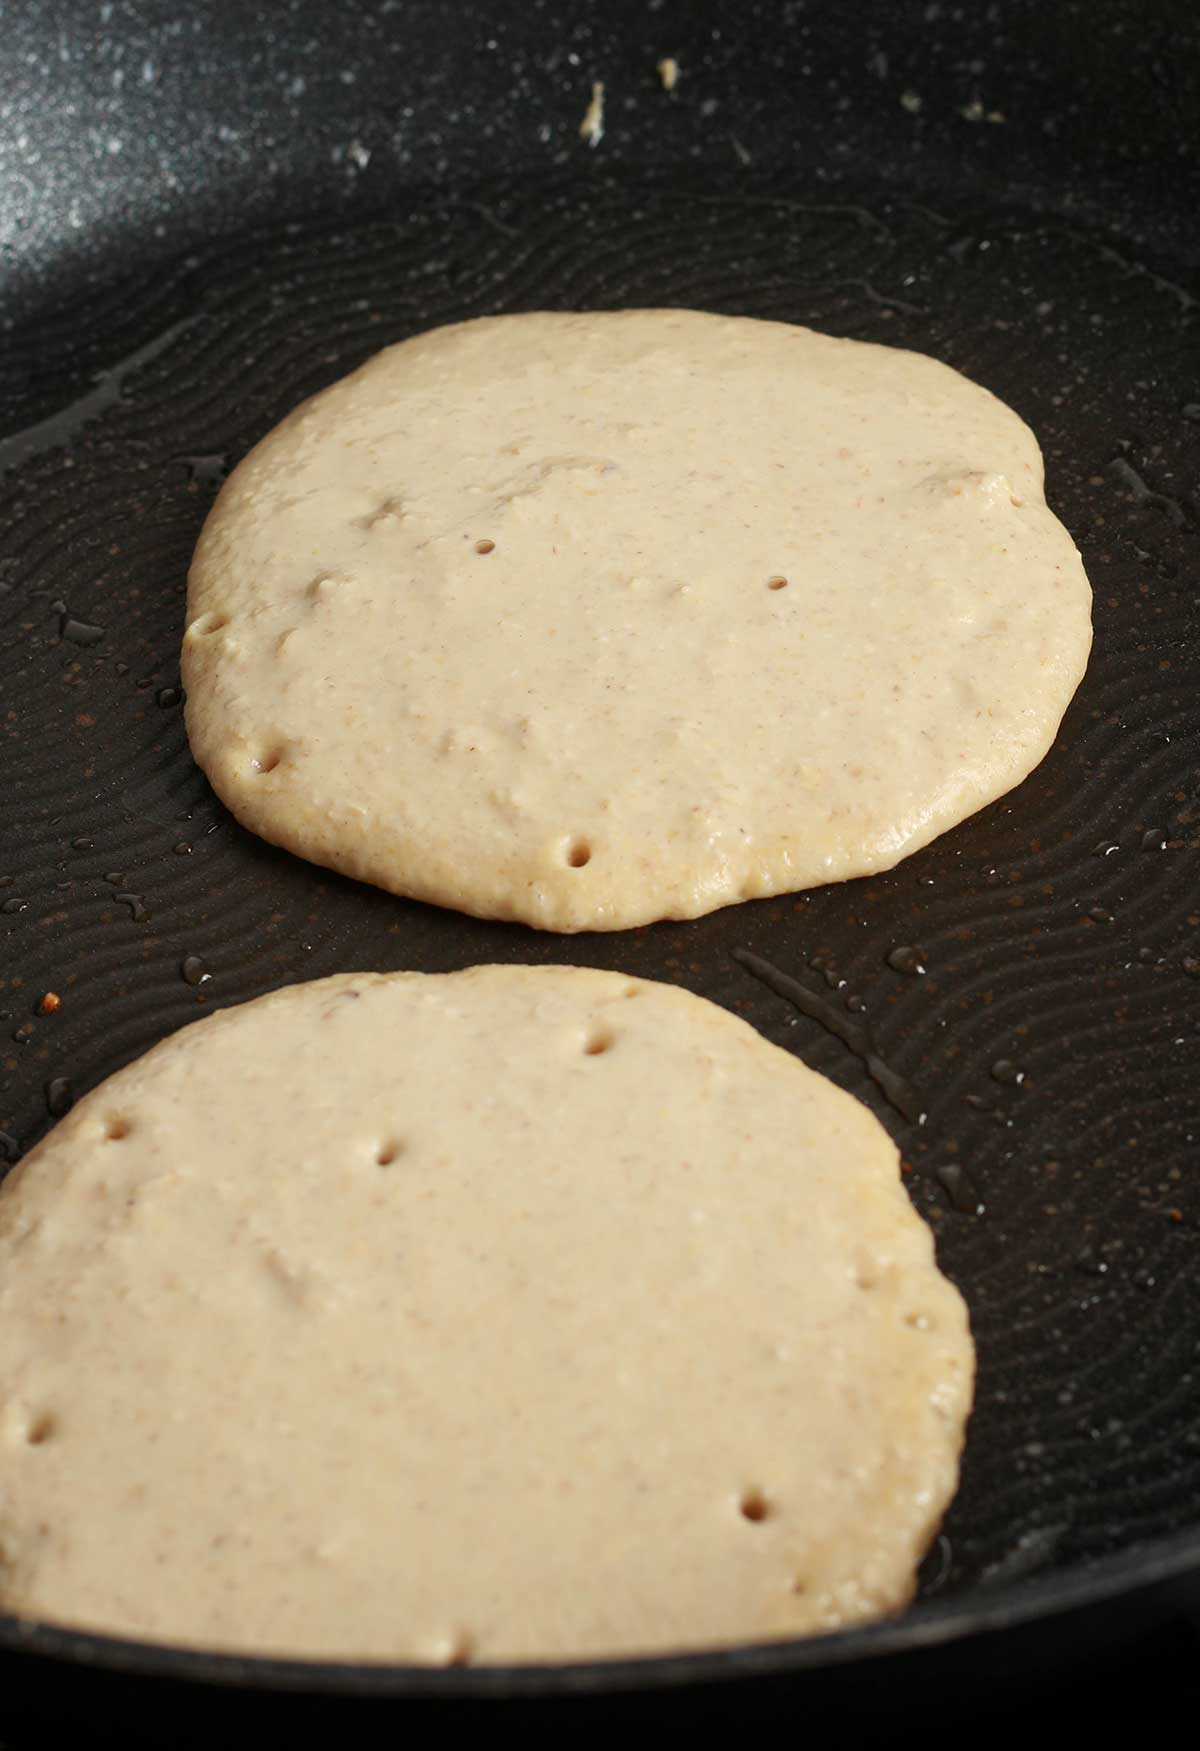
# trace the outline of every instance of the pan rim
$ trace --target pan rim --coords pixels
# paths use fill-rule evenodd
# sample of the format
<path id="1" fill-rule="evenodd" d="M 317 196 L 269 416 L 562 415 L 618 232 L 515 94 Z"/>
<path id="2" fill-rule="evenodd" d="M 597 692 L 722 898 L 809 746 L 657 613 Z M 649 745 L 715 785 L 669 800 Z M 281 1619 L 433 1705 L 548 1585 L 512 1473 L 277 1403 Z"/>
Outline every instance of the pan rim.
<path id="1" fill-rule="evenodd" d="M 983 1590 L 985 1598 L 926 1600 L 894 1619 L 825 1635 L 675 1654 L 558 1664 L 485 1665 L 453 1668 L 253 1655 L 136 1640 L 0 1612 L 0 1662 L 17 1654 L 88 1668 L 107 1675 L 202 1684 L 221 1690 L 386 1700 L 497 1702 L 681 1689 L 689 1685 L 788 1676 L 952 1644 L 1107 1603 L 1200 1572 L 1200 1530 L 1159 1538 L 1070 1569 Z"/>

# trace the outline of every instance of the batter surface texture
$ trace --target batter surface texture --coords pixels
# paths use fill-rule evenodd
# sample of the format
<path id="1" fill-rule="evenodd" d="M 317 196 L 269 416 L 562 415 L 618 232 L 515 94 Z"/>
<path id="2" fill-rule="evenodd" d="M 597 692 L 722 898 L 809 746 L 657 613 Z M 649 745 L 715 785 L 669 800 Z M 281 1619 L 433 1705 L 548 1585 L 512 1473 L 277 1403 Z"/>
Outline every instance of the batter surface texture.
<path id="1" fill-rule="evenodd" d="M 930 357 L 766 321 L 657 310 L 490 318 L 432 331 L 388 350 L 287 417 L 236 469 L 213 508 L 194 557 L 182 660 L 191 746 L 219 794 L 247 827 L 303 856 L 416 899 L 559 931 L 620 928 L 885 869 L 1019 782 L 1044 755 L 1083 672 L 1090 644 L 1090 590 L 1074 543 L 1043 502 L 1041 453 L 1029 428 L 994 396 Z"/>
<path id="2" fill-rule="evenodd" d="M 896 1150 L 866 1109 L 720 1008 L 672 987 L 571 968 L 483 967 L 452 975 L 347 975 L 288 989 L 189 1026 L 84 1098 L 0 1190 L 0 1603 L 7 1609 L 136 1637 L 280 1654 L 452 1663 L 649 1653 L 821 1631 L 898 1608 L 954 1486 L 974 1367 L 965 1313 L 900 1182 Z"/>

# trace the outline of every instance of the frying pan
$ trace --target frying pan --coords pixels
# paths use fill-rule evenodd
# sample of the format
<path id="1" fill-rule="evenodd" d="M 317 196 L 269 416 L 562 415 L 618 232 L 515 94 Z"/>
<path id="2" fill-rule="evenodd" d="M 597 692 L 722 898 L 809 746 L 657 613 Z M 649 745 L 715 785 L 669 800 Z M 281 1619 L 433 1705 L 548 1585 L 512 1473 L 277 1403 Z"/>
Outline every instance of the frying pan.
<path id="1" fill-rule="evenodd" d="M 210 1657 L 0 1619 L 0 1679 L 11 1720 L 87 1719 L 180 1744 L 230 1718 L 348 1722 L 458 1714 L 664 1718 L 886 1707 L 937 1679 L 943 1704 L 981 1673 L 1039 1672 L 1178 1607 L 1200 1571 L 1200 1081 L 1200 639 L 1196 636 L 1200 35 L 1191 3 L 990 4 L 505 4 L 296 0 L 274 7 L 10 0 L 0 23 L 0 221 L 4 339 L 0 374 L 0 720 L 0 1128 L 14 1160 L 78 1094 L 204 1010 L 340 970 L 568 960 L 676 981 L 728 1006 L 872 1106 L 900 1144 L 908 1187 L 971 1306 L 981 1371 L 960 1493 L 924 1569 L 919 1602 L 898 1622 L 802 1643 L 609 1666 L 435 1673 Z M 1080 544 L 1095 588 L 1096 651 L 1051 755 L 1022 787 L 886 875 L 611 936 L 556 938 L 406 903 L 289 858 L 238 829 L 188 758 L 176 662 L 189 552 L 224 470 L 296 402 L 388 344 L 434 324 L 485 312 L 673 303 L 778 318 L 929 351 L 989 386 L 1029 419 L 1046 450 L 1049 498 Z M 605 134 L 591 147 L 578 133 L 596 79 L 605 84 Z M 681 70 L 671 93 L 655 69 L 669 55 Z"/>

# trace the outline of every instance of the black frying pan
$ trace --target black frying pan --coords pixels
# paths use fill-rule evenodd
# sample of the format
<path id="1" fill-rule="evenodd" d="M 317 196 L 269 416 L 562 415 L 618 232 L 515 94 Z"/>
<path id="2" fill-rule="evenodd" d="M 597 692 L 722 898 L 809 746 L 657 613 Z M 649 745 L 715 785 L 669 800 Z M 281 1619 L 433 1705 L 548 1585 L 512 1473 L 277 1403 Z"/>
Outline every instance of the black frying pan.
<path id="1" fill-rule="evenodd" d="M 961 1492 L 925 1568 L 921 1601 L 896 1624 L 770 1649 L 544 1673 L 301 1667 L 152 1650 L 0 1619 L 0 1676 L 11 1718 L 102 1717 L 180 1743 L 228 1715 L 282 1722 L 287 1696 L 355 1722 L 470 1709 L 704 1714 L 884 1708 L 936 1680 L 941 1698 L 999 1668 L 1042 1671 L 1174 1606 L 1200 1568 L 1200 1083 L 1200 642 L 1197 631 L 1200 28 L 1190 2 L 830 5 L 355 3 L 172 7 L 12 0 L 0 20 L 0 234 L 4 241 L 0 475 L 0 1126 L 13 1159 L 83 1090 L 207 1007 L 338 970 L 571 960 L 671 979 L 728 1005 L 874 1107 L 901 1145 L 911 1189 L 973 1311 L 981 1373 Z M 1050 500 L 1081 544 L 1096 593 L 1095 656 L 1052 754 L 1020 789 L 885 876 L 623 934 L 560 939 L 404 903 L 286 857 L 237 828 L 188 758 L 176 663 L 187 561 L 222 471 L 292 405 L 381 347 L 431 324 L 482 312 L 655 303 L 778 317 L 932 352 L 990 386 L 1030 420 L 1046 449 Z M 606 134 L 593 149 L 577 133 L 595 78 L 606 82 Z M 735 956 L 748 949 L 784 976 L 765 985 Z M 654 68 L 668 54 L 682 70 L 669 96 Z M 929 1116 L 912 1124 L 906 1086 Z"/>

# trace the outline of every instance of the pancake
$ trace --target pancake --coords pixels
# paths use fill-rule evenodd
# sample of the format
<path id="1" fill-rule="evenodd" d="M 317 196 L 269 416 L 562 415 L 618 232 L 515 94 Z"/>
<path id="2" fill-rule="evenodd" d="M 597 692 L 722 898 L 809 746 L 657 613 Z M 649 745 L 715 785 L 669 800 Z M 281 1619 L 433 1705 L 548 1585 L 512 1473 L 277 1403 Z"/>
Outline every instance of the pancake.
<path id="1" fill-rule="evenodd" d="M 286 989 L 188 1026 L 83 1099 L 0 1188 L 0 1606 L 20 1613 L 132 1637 L 253 1653 L 429 1663 L 559 1660 L 704 1647 L 826 1631 L 898 1609 L 955 1485 L 974 1361 L 962 1299 L 936 1268 L 930 1233 L 902 1190 L 895 1147 L 865 1108 L 723 1010 L 676 988 L 575 968 L 483 967 L 451 975 L 347 975 Z"/>
<path id="2" fill-rule="evenodd" d="M 290 414 L 231 474 L 204 527 L 191 569 L 182 663 L 190 744 L 217 792 L 245 827 L 301 856 L 414 899 L 561 932 L 623 928 L 886 869 L 1018 783 L 1044 756 L 1087 663 L 1091 593 L 1074 543 L 1043 501 L 1041 452 L 1026 425 L 988 391 L 922 354 L 830 337 L 787 324 L 671 310 L 503 316 L 435 330 L 391 348 Z"/>

